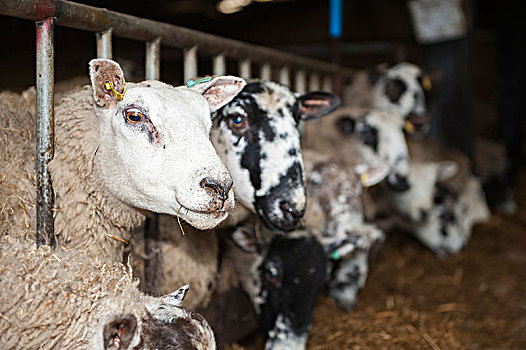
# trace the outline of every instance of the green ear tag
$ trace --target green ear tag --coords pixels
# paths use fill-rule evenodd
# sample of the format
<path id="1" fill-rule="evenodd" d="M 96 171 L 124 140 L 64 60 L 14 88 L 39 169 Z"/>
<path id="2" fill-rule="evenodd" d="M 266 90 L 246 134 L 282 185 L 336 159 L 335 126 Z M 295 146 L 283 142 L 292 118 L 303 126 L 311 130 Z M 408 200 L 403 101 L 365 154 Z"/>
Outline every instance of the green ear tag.
<path id="1" fill-rule="evenodd" d="M 334 260 L 339 260 L 340 258 L 340 256 L 338 250 L 334 250 L 332 254 L 333 261 Z"/>
<path id="2" fill-rule="evenodd" d="M 202 78 L 195 80 L 189 80 L 186 82 L 186 86 L 190 88 L 198 84 L 207 82 L 211 81 L 213 77 L 211 76 L 203 78 Z"/>

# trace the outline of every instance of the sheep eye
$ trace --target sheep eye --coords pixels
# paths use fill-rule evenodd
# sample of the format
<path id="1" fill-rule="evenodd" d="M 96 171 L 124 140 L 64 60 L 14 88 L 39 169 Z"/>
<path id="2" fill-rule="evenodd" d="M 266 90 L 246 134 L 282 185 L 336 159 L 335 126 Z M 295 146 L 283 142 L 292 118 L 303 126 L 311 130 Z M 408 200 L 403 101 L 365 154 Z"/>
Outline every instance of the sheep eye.
<path id="1" fill-rule="evenodd" d="M 312 181 L 311 179 L 311 184 L 316 187 L 317 187 L 321 185 L 321 181 L 317 179 L 313 179 Z"/>
<path id="2" fill-rule="evenodd" d="M 136 124 L 140 123 L 144 121 L 144 115 L 142 111 L 139 108 L 135 107 L 125 108 L 124 113 L 127 122 L 131 124 Z"/>
<path id="3" fill-rule="evenodd" d="M 364 144 L 369 146 L 375 148 L 377 144 L 377 130 L 373 129 L 372 127 L 368 125 L 364 125 L 363 129 L 361 131 L 361 139 L 363 140 Z"/>
<path id="4" fill-rule="evenodd" d="M 278 269 L 274 266 L 272 265 L 267 267 L 265 276 L 267 281 L 271 284 L 273 285 L 277 285 L 279 283 L 280 277 L 280 273 Z"/>
<path id="5" fill-rule="evenodd" d="M 240 115 L 241 114 L 237 114 L 230 117 L 229 116 L 228 122 L 228 126 L 234 133 L 239 135 L 248 129 L 248 122 L 246 116 Z"/>

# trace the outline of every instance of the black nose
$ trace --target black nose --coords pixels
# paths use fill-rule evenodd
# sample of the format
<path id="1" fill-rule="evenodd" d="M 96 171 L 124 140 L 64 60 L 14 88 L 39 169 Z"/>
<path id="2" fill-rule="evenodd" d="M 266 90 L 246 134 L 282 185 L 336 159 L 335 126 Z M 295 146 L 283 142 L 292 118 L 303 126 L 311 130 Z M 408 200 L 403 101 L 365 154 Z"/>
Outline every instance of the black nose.
<path id="1" fill-rule="evenodd" d="M 206 177 L 208 178 L 203 178 L 200 182 L 200 186 L 206 190 L 209 191 L 211 196 L 219 197 L 224 203 L 228 198 L 228 194 L 231 188 L 233 183 L 230 179 L 222 185 L 219 181 Z"/>
<path id="2" fill-rule="evenodd" d="M 419 221 L 421 222 L 423 222 L 427 221 L 428 217 L 428 211 L 427 211 L 423 209 L 419 209 Z"/>
<path id="3" fill-rule="evenodd" d="M 399 175 L 400 174 L 394 174 L 394 180 L 392 176 L 388 176 L 387 181 L 388 187 L 392 190 L 396 192 L 402 192 L 407 191 L 410 187 L 409 183 L 408 182 L 407 177 Z"/>
<path id="4" fill-rule="evenodd" d="M 283 212 L 283 219 L 295 225 L 299 224 L 299 220 L 303 217 L 305 211 L 301 210 L 297 210 L 289 201 L 281 201 L 279 206 L 282 212 Z"/>

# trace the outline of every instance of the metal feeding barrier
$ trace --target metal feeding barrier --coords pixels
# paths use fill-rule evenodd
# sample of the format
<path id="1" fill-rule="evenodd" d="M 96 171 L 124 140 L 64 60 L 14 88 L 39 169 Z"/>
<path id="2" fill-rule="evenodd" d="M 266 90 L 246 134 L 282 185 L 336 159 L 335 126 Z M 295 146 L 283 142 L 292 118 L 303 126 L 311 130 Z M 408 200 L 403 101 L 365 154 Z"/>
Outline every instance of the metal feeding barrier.
<path id="1" fill-rule="evenodd" d="M 37 245 L 45 244 L 55 246 L 53 215 L 54 197 L 48 165 L 53 156 L 54 146 L 54 24 L 96 33 L 97 53 L 98 58 L 112 58 L 112 36 L 114 36 L 146 42 L 145 78 L 159 80 L 160 76 L 160 45 L 184 50 L 183 59 L 185 81 L 198 75 L 197 65 L 199 51 L 212 55 L 212 75 L 227 75 L 226 57 L 239 61 L 239 76 L 246 79 L 255 78 L 252 73 L 253 64 L 260 64 L 259 78 L 271 81 L 273 69 L 278 69 L 280 83 L 291 85 L 291 69 L 295 70 L 294 85 L 296 92 L 304 93 L 308 90 L 332 90 L 333 78 L 350 76 L 352 71 L 339 65 L 213 35 L 173 25 L 137 17 L 68 1 L 56 0 L 0 0 L 0 14 L 29 20 L 36 21 L 36 80 L 37 102 L 37 214 L 36 237 Z M 153 235 L 155 236 L 155 223 L 146 226 L 154 227 Z"/>

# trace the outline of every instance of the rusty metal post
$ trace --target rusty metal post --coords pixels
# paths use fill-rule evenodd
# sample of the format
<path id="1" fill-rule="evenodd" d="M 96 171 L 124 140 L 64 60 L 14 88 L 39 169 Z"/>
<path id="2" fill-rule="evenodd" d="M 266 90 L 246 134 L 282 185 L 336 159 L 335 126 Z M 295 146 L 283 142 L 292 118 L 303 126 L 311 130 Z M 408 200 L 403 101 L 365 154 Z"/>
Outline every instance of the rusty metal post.
<path id="1" fill-rule="evenodd" d="M 306 92 L 306 75 L 305 71 L 301 70 L 298 70 L 295 75 L 295 79 L 294 90 L 299 93 L 301 94 L 305 94 Z"/>
<path id="2" fill-rule="evenodd" d="M 110 28 L 106 30 L 101 32 L 96 33 L 97 51 L 97 57 L 100 58 L 112 59 L 112 28 Z"/>
<path id="3" fill-rule="evenodd" d="M 160 48 L 161 38 L 154 39 L 156 40 L 146 42 L 146 48 L 145 71 L 145 80 L 160 80 Z"/>
<path id="4" fill-rule="evenodd" d="M 54 33 L 54 19 L 50 18 L 45 20 L 36 22 L 36 86 L 37 108 L 37 162 L 36 167 L 37 177 L 36 240 L 37 246 L 44 244 L 55 247 L 56 243 L 54 231 L 54 220 L 53 216 L 54 196 L 48 164 L 53 157 L 54 151 Z"/>
<path id="5" fill-rule="evenodd" d="M 197 53 L 198 49 L 197 45 L 192 47 L 184 50 L 184 84 L 190 79 L 195 79 L 198 74 L 198 60 Z"/>
<path id="6" fill-rule="evenodd" d="M 279 82 L 284 85 L 289 86 L 290 86 L 290 70 L 288 66 L 285 66 L 280 69 L 280 73 Z"/>
<path id="7" fill-rule="evenodd" d="M 212 64 L 213 66 L 212 71 L 213 69 L 213 74 L 218 76 L 227 74 L 226 73 L 226 57 L 223 53 L 216 55 L 213 58 Z"/>
<path id="8" fill-rule="evenodd" d="M 267 62 L 261 66 L 260 77 L 260 79 L 263 80 L 271 81 L 272 79 L 272 71 L 271 64 Z"/>
<path id="9" fill-rule="evenodd" d="M 312 72 L 314 73 L 311 73 L 309 81 L 309 90 L 312 91 L 316 91 L 320 90 L 320 78 L 318 73 Z"/>
<path id="10" fill-rule="evenodd" d="M 251 63 L 250 59 L 242 59 L 239 63 L 239 76 L 244 79 L 247 80 L 251 78 Z"/>

